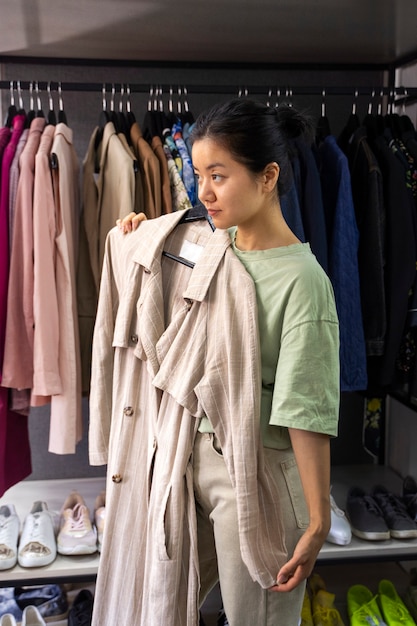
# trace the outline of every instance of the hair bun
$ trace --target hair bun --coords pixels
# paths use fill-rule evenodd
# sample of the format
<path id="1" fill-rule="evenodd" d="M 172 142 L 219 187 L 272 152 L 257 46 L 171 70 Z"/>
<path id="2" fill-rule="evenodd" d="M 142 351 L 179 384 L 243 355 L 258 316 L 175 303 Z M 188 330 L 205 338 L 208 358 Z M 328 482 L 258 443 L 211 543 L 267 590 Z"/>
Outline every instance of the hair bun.
<path id="1" fill-rule="evenodd" d="M 299 112 L 291 106 L 286 104 L 281 104 L 274 109 L 277 122 L 281 131 L 287 139 L 294 139 L 300 137 L 305 137 L 306 140 L 312 141 L 314 137 L 314 127 L 311 119 L 304 114 Z"/>

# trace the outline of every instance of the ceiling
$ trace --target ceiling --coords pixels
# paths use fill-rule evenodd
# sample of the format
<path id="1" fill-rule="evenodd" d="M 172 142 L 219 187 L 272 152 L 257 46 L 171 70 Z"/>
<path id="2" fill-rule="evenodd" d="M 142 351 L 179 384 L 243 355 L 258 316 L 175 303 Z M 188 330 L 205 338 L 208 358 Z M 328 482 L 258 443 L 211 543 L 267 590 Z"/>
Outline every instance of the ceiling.
<path id="1" fill-rule="evenodd" d="M 417 0 L 51 0 L 0 0 L 0 56 L 75 59 L 142 61 L 249 63 L 350 63 L 389 64 L 400 58 L 417 54 Z"/>

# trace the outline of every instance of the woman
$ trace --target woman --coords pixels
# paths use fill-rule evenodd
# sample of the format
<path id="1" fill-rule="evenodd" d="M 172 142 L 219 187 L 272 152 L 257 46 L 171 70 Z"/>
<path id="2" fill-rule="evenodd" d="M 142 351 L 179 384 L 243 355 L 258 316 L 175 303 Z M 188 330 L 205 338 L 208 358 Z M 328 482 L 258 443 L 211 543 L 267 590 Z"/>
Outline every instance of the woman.
<path id="1" fill-rule="evenodd" d="M 248 626 L 265 625 L 296 626 L 299 620 L 306 579 L 310 574 L 330 527 L 330 437 L 337 434 L 339 398 L 338 323 L 330 282 L 306 243 L 301 243 L 286 224 L 281 211 L 280 198 L 291 182 L 290 139 L 309 134 L 308 121 L 291 107 L 272 108 L 248 99 L 240 99 L 218 105 L 198 118 L 192 132 L 192 161 L 198 180 L 198 194 L 216 228 L 228 231 L 234 252 L 254 281 L 258 312 L 262 380 L 260 425 L 265 465 L 273 473 L 282 514 L 287 559 L 274 574 L 275 583 L 266 590 L 253 580 L 241 554 L 234 486 L 229 476 L 218 437 L 207 417 L 201 418 L 193 449 L 193 476 L 198 528 L 198 549 L 201 583 L 200 603 L 219 579 L 225 610 L 230 626 Z M 131 215 L 118 223 L 124 232 L 136 229 L 143 216 Z M 282 531 L 271 526 L 271 536 Z"/>

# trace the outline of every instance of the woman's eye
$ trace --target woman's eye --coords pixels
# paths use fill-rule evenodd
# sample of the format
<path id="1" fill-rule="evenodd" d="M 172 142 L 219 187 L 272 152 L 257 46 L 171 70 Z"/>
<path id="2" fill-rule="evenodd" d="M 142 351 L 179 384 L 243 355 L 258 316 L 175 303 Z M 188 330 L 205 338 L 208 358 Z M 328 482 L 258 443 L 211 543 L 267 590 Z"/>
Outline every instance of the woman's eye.
<path id="1" fill-rule="evenodd" d="M 213 180 L 217 182 L 219 182 L 222 178 L 222 176 L 217 174 L 213 174 L 212 177 Z"/>

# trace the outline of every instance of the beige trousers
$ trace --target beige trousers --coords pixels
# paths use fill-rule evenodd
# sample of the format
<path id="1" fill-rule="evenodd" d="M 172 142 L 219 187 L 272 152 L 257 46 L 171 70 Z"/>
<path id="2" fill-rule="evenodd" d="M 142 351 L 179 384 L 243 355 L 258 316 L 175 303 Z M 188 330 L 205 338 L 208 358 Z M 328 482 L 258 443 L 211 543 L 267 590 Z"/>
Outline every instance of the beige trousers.
<path id="1" fill-rule="evenodd" d="M 198 543 L 201 582 L 200 605 L 219 580 L 224 609 L 230 626 L 298 626 L 305 586 L 301 585 L 291 592 L 283 594 L 262 589 L 259 584 L 253 581 L 241 557 L 238 532 L 237 514 L 234 493 L 221 451 L 213 434 L 197 433 L 193 454 L 194 484 L 197 511 Z M 286 545 L 290 555 L 308 523 L 308 514 L 292 449 L 282 450 L 265 449 L 266 460 L 273 468 L 279 490 L 286 531 Z"/>

